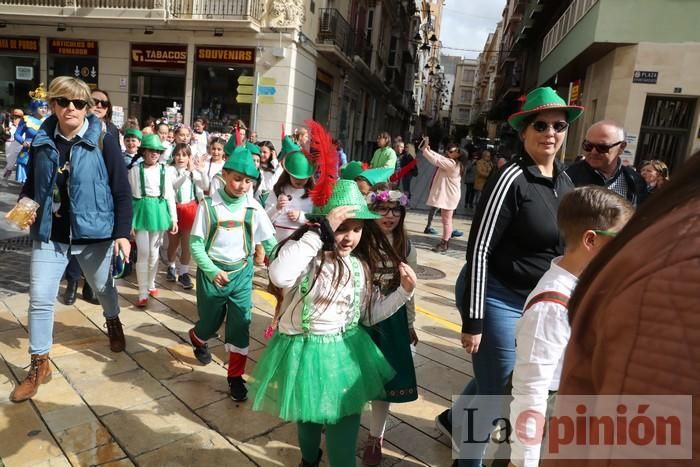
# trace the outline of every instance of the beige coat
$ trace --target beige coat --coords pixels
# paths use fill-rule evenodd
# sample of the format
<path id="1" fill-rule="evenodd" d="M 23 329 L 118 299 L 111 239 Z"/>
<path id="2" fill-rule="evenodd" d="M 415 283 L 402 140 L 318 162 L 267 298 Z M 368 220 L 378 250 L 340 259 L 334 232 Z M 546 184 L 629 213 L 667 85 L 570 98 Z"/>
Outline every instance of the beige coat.
<path id="1" fill-rule="evenodd" d="M 460 164 L 456 161 L 433 151 L 429 149 L 424 149 L 423 154 L 427 161 L 431 164 L 438 168 L 433 178 L 429 194 L 426 203 L 429 206 L 449 210 L 454 210 L 458 207 L 461 196 L 461 181 Z"/>

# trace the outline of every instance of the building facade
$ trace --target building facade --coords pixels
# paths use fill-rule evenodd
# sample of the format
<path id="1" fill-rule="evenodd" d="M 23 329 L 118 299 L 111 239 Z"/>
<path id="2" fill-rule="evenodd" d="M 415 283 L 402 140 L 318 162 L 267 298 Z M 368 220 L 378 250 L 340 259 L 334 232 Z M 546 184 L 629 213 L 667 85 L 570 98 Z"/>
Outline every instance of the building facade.
<path id="1" fill-rule="evenodd" d="M 0 107 L 26 105 L 27 91 L 60 75 L 73 75 L 109 92 L 118 117 L 161 118 L 168 108 L 180 111 L 186 124 L 199 115 L 207 118 L 213 131 L 225 131 L 230 122 L 240 117 L 261 136 L 278 144 L 282 127 L 288 133 L 309 118 L 316 118 L 345 143 L 347 154 L 356 159 L 368 158 L 378 131 L 407 132 L 411 119 L 415 50 L 410 42 L 416 9 L 414 1 L 382 0 L 309 1 L 297 0 L 102 0 L 76 0 L 69 5 L 51 0 L 22 1 L 0 0 Z"/>
<path id="2" fill-rule="evenodd" d="M 456 68 L 453 96 L 451 103 L 450 111 L 451 133 L 458 134 L 460 138 L 468 135 L 468 128 L 470 124 L 473 110 L 473 104 L 476 94 L 476 77 L 478 66 L 478 61 L 471 59 L 461 59 Z"/>
<path id="3" fill-rule="evenodd" d="M 497 134 L 498 122 L 494 120 L 490 113 L 494 102 L 498 60 L 501 42 L 502 26 L 502 22 L 499 22 L 494 32 L 490 33 L 485 43 L 483 51 L 479 55 L 477 61 L 478 64 L 476 72 L 476 86 L 473 110 L 471 117 L 471 125 L 476 136 L 485 137 L 495 141 Z"/>

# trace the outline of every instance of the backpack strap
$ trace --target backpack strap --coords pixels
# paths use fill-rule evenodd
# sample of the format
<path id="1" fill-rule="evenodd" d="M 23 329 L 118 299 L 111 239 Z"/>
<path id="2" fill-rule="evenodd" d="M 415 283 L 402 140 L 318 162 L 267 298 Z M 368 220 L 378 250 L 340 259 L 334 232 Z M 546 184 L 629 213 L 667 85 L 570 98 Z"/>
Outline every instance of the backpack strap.
<path id="1" fill-rule="evenodd" d="M 546 302 L 551 302 L 556 303 L 564 307 L 564 308 L 568 308 L 568 302 L 570 297 L 566 295 L 559 292 L 553 291 L 545 291 L 538 294 L 528 301 L 523 310 L 523 314 L 524 313 L 537 303 Z"/>

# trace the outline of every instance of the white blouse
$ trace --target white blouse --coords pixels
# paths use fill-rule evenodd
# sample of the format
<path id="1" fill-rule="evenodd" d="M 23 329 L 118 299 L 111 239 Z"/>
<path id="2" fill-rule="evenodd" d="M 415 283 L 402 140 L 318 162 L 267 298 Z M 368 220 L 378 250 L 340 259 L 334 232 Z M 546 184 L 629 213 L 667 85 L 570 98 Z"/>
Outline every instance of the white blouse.
<path id="1" fill-rule="evenodd" d="M 208 186 L 208 184 L 203 174 L 198 169 L 191 172 L 186 169 L 181 169 L 171 165 L 166 168 L 173 183 L 173 187 L 175 194 L 176 204 L 188 203 L 194 199 L 200 200 L 203 199 L 203 193 Z M 194 183 L 194 198 L 193 197 L 193 181 Z M 180 196 L 178 200 L 178 189 Z"/>
<path id="2" fill-rule="evenodd" d="M 335 264 L 331 261 L 325 261 L 314 285 L 313 280 L 321 263 L 321 254 L 322 241 L 316 232 L 307 232 L 297 241 L 289 241 L 280 251 L 269 267 L 269 279 L 275 285 L 283 289 L 282 314 L 279 321 L 279 333 L 290 335 L 302 334 L 302 314 L 305 302 L 300 291 L 300 283 L 306 276 L 310 277 L 313 285 L 306 300 L 314 307 L 309 316 L 309 333 L 317 335 L 329 335 L 341 333 L 354 324 L 356 307 L 354 301 L 355 295 L 352 267 L 349 257 L 342 258 L 345 267 L 337 287 L 334 282 Z M 386 297 L 381 294 L 378 287 L 373 289 L 369 307 L 364 268 L 360 268 L 360 289 L 357 296 L 363 301 L 359 307 L 361 324 L 371 326 L 391 316 L 414 295 L 408 292 L 401 286 Z"/>
<path id="3" fill-rule="evenodd" d="M 311 211 L 313 207 L 312 201 L 310 197 L 302 198 L 305 193 L 305 188 L 295 189 L 291 185 L 287 185 L 282 192 L 291 197 L 289 204 L 284 208 L 280 210 L 277 209 L 277 198 L 273 190 L 269 195 L 266 202 L 265 209 L 276 230 L 276 240 L 280 242 L 290 236 L 293 232 L 306 223 L 306 218 L 305 214 Z M 292 221 L 288 218 L 287 213 L 298 209 L 301 213 L 297 221 Z"/>

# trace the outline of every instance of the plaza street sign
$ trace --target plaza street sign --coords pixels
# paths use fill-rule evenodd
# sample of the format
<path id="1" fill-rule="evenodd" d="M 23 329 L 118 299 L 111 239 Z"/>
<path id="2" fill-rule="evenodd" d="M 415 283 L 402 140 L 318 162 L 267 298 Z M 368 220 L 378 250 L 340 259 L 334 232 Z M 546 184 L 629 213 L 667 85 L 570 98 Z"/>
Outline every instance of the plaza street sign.
<path id="1" fill-rule="evenodd" d="M 236 98 L 236 103 L 248 103 L 253 104 L 253 96 L 245 94 L 239 94 Z M 258 96 L 258 104 L 274 104 L 275 101 L 273 96 Z"/>
<path id="2" fill-rule="evenodd" d="M 657 84 L 658 76 L 659 73 L 655 71 L 643 71 L 635 70 L 633 76 L 633 83 L 646 84 Z"/>
<path id="3" fill-rule="evenodd" d="M 236 89 L 237 93 L 239 94 L 243 94 L 252 95 L 254 87 L 251 85 L 239 85 Z"/>
<path id="4" fill-rule="evenodd" d="M 261 96 L 274 96 L 276 93 L 276 88 L 273 86 L 258 86 L 258 95 Z"/>

